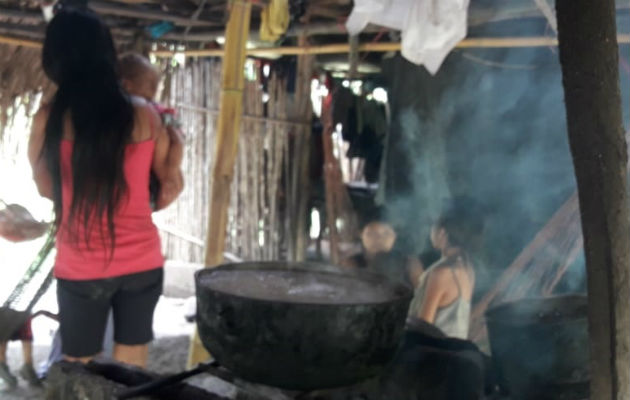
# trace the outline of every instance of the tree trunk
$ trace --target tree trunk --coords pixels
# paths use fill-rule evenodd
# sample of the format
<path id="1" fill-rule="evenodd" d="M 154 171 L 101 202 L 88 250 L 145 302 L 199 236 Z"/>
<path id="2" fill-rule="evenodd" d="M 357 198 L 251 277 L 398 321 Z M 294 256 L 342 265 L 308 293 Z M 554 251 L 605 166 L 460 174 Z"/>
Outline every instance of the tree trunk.
<path id="1" fill-rule="evenodd" d="M 630 398 L 630 283 L 628 275 L 630 257 L 630 228 L 626 173 L 627 153 L 623 132 L 618 69 L 618 47 L 616 35 L 615 4 L 613 0 L 556 0 L 560 57 L 562 67 L 568 125 L 569 140 L 577 179 L 588 276 L 590 349 L 592 362 L 591 400 L 618 400 Z"/>

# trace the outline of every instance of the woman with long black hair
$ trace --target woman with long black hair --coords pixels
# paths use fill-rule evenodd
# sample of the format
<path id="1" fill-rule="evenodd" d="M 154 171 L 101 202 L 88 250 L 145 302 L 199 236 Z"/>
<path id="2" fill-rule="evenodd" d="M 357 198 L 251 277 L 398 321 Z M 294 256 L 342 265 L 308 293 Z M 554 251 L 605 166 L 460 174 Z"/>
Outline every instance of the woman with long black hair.
<path id="1" fill-rule="evenodd" d="M 422 320 L 433 324 L 449 337 L 467 339 L 468 335 L 472 300 L 475 284 L 474 255 L 480 250 L 484 226 L 481 209 L 470 199 L 465 197 L 459 197 L 452 200 L 431 228 L 431 242 L 434 248 L 440 252 L 441 258 L 423 272 L 416 283 L 415 295 L 410 307 L 409 315 L 411 324 L 416 320 Z"/>
<path id="2" fill-rule="evenodd" d="M 140 366 L 146 365 L 147 345 L 152 339 L 153 313 L 162 289 L 162 266 L 164 261 L 157 229 L 152 222 L 149 189 L 149 177 L 152 169 L 162 183 L 166 183 L 174 167 L 166 162 L 169 138 L 153 108 L 139 99 L 131 98 L 121 89 L 117 73 L 117 55 L 109 30 L 95 14 L 82 10 L 62 9 L 48 25 L 42 54 L 42 65 L 48 77 L 57 84 L 58 89 L 51 103 L 43 106 L 35 116 L 29 146 L 29 154 L 35 181 L 41 194 L 54 202 L 57 252 L 54 272 L 58 281 L 57 290 L 63 354 L 67 359 L 86 362 L 101 352 L 105 327 L 109 311 L 113 310 L 115 347 L 113 356 L 119 361 Z M 179 195 L 178 190 L 160 193 L 157 206 L 162 209 Z"/>

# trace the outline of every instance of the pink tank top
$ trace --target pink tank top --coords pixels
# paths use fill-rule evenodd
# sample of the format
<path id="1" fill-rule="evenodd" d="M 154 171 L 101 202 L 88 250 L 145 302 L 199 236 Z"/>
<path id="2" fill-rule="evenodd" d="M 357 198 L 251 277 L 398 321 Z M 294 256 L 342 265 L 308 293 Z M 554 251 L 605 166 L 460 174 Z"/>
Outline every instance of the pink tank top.
<path id="1" fill-rule="evenodd" d="M 88 246 L 85 239 L 85 230 L 82 224 L 71 231 L 78 233 L 78 241 L 70 237 L 69 223 L 68 219 L 73 192 L 72 185 L 72 167 L 71 163 L 74 141 L 62 140 L 60 153 L 63 215 L 57 236 L 57 252 L 55 268 L 55 276 L 62 279 L 73 280 L 88 280 L 109 278 L 152 270 L 161 267 L 164 263 L 158 231 L 151 218 L 149 183 L 150 172 L 155 144 L 154 139 L 127 145 L 124 163 L 124 173 L 128 188 L 126 196 L 122 200 L 114 217 L 114 228 L 116 236 L 116 242 L 113 252 L 103 242 L 98 224 L 93 232 L 88 232 Z M 106 226 L 106 217 L 102 218 L 104 226 Z M 105 236 L 109 236 L 105 228 Z"/>

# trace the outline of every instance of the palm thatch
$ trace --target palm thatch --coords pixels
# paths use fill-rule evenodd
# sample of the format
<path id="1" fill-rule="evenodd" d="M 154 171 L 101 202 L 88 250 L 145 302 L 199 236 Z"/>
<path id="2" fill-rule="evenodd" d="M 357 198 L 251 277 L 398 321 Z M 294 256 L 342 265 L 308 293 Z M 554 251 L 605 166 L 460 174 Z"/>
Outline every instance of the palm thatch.
<path id="1" fill-rule="evenodd" d="M 21 105 L 26 107 L 27 115 L 31 115 L 39 103 L 39 94 L 44 93 L 44 97 L 48 96 L 55 87 L 46 77 L 41 68 L 40 50 L 8 45 L 0 45 L 0 140 L 2 140 L 5 128 L 10 125 L 11 119 L 15 114 L 14 110 Z"/>

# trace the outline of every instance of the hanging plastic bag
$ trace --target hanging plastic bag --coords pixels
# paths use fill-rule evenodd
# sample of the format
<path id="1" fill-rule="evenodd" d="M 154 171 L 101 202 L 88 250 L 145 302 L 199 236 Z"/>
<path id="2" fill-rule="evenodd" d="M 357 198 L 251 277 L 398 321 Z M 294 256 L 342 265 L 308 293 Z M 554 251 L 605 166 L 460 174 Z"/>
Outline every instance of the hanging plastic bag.
<path id="1" fill-rule="evenodd" d="M 403 30 L 408 12 L 415 0 L 355 0 L 355 5 L 346 23 L 346 29 L 350 35 L 357 35 L 370 23 L 396 30 Z"/>
<path id="2" fill-rule="evenodd" d="M 466 37 L 467 29 L 467 11 L 470 0 L 355 0 L 355 5 L 346 23 L 346 28 L 350 35 L 357 35 L 370 23 L 393 29 L 400 30 L 402 34 L 401 53 L 408 60 L 419 65 L 424 65 L 431 74 L 437 73 L 445 58 L 459 42 Z"/>
<path id="3" fill-rule="evenodd" d="M 413 6 L 409 9 L 405 27 L 402 32 L 401 54 L 408 60 L 419 65 L 423 65 L 432 75 L 436 74 L 446 57 L 467 34 L 467 20 L 469 0 L 420 0 L 414 2 Z"/>

